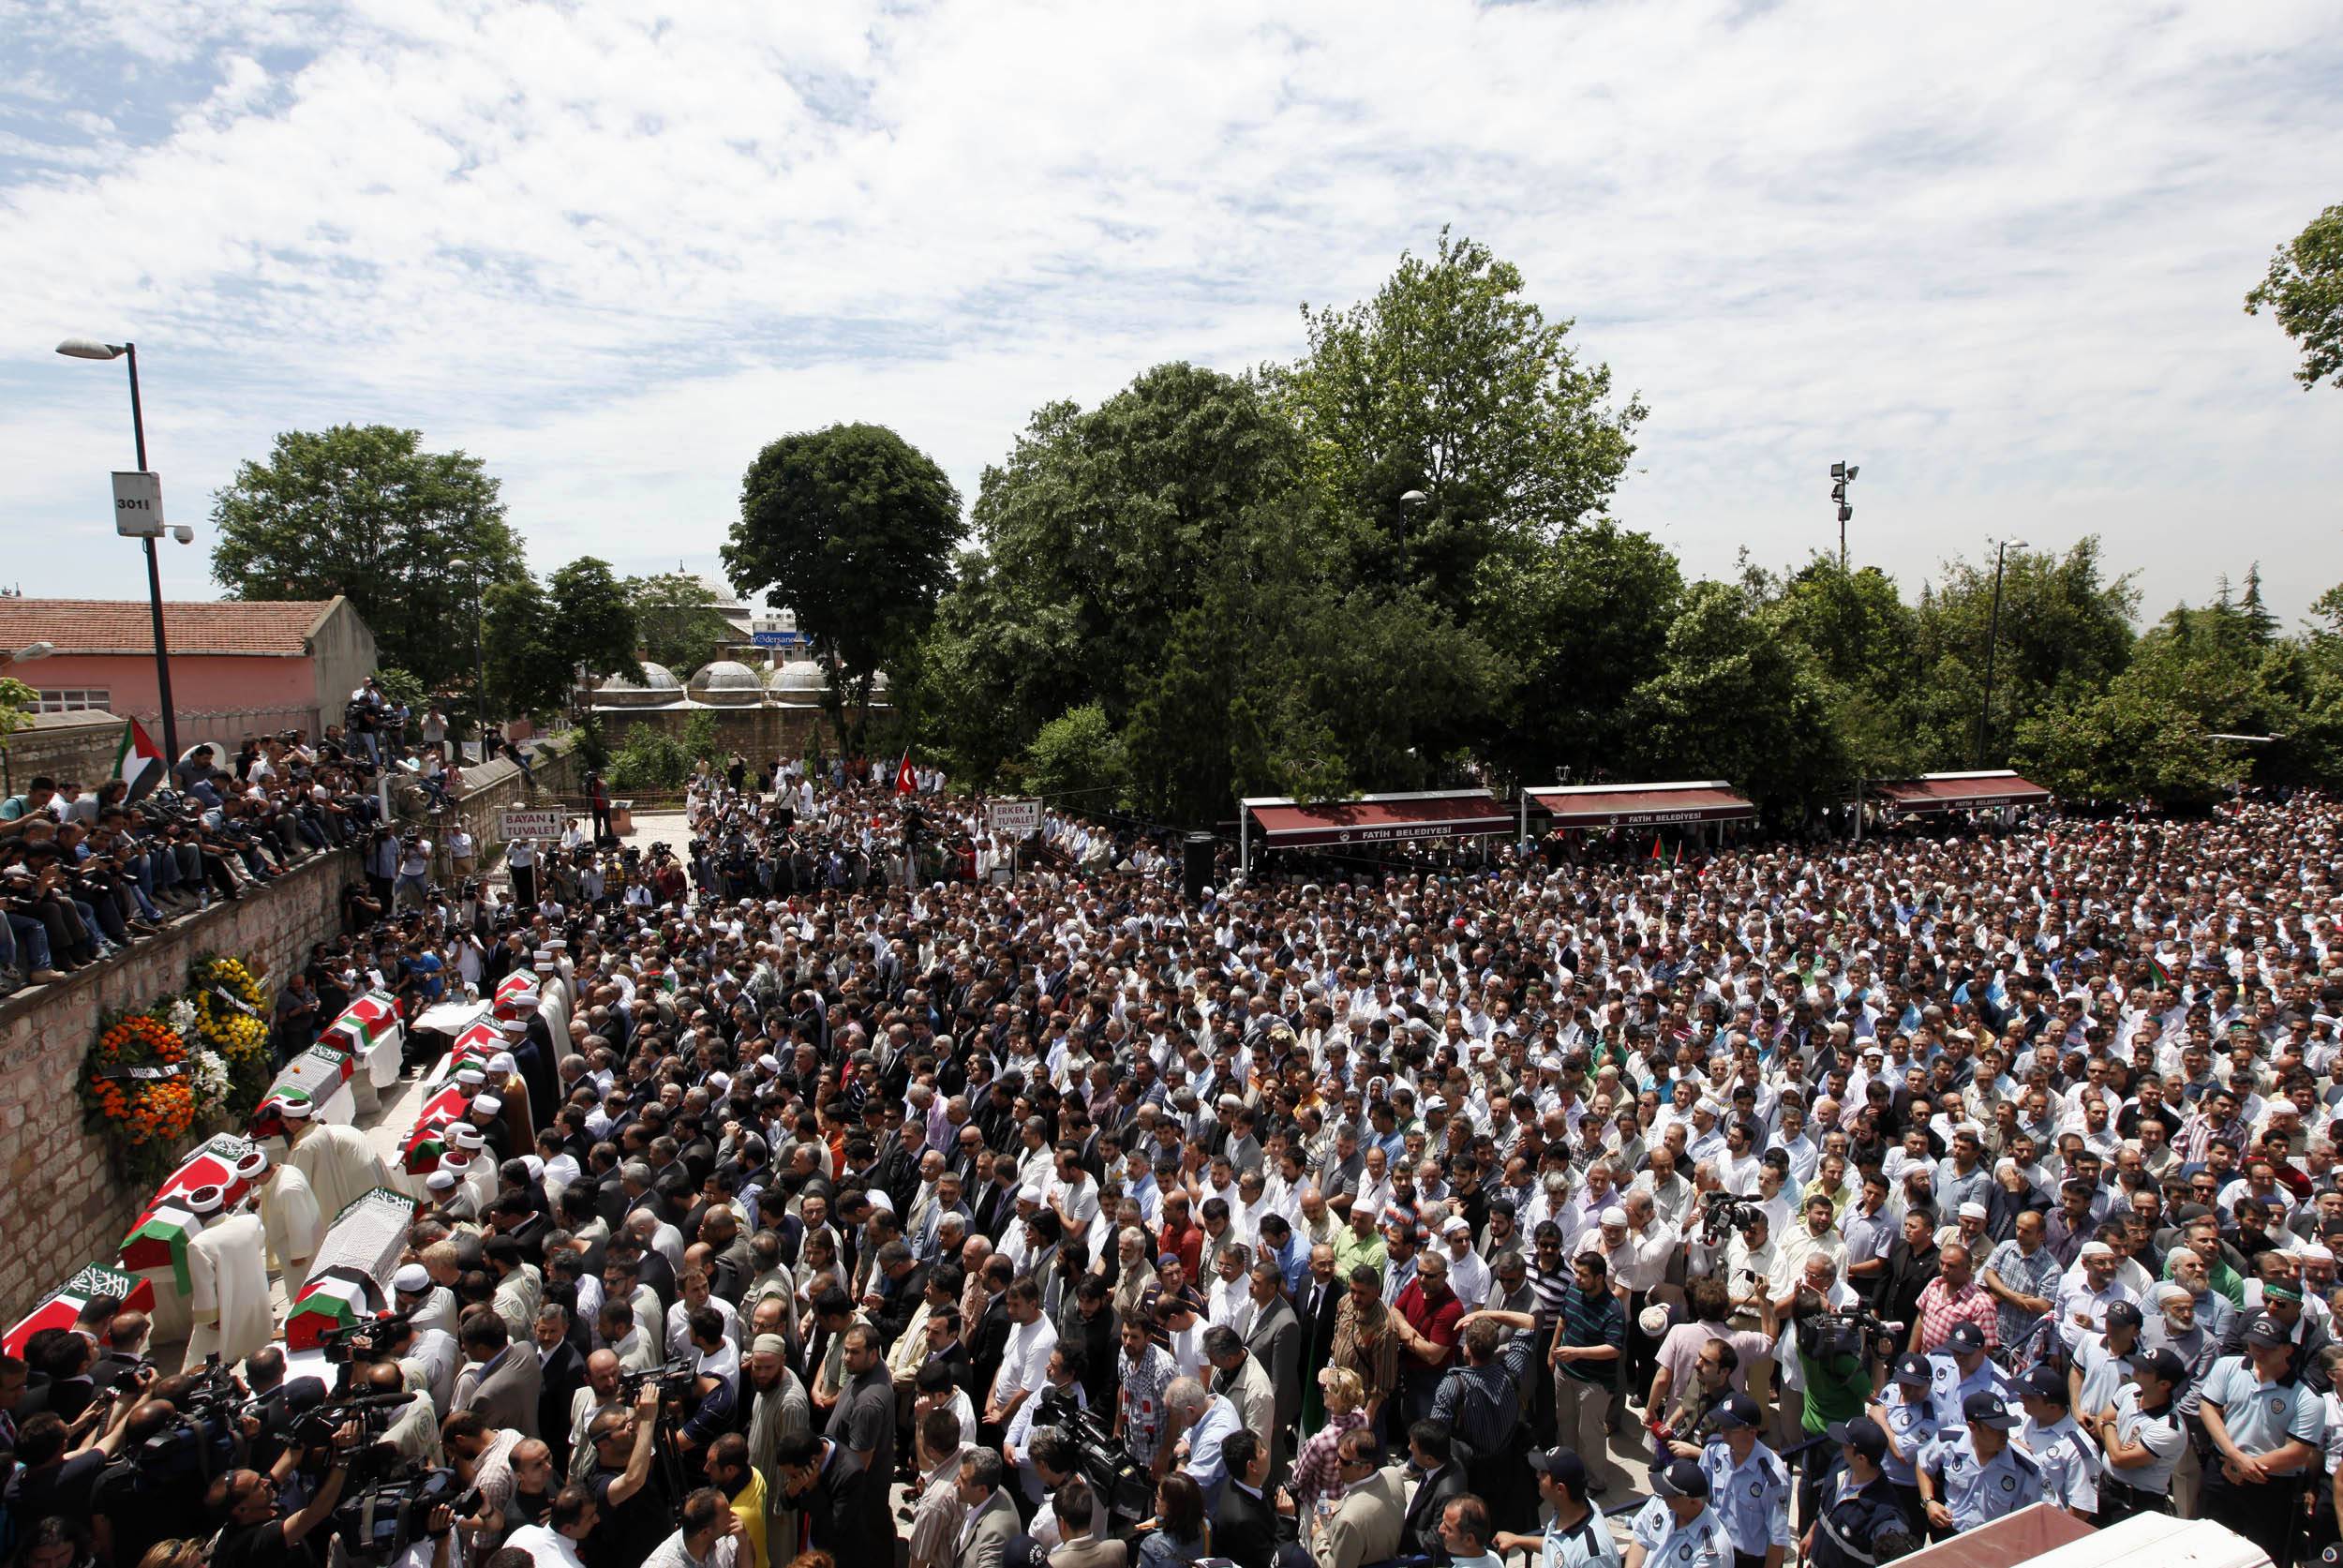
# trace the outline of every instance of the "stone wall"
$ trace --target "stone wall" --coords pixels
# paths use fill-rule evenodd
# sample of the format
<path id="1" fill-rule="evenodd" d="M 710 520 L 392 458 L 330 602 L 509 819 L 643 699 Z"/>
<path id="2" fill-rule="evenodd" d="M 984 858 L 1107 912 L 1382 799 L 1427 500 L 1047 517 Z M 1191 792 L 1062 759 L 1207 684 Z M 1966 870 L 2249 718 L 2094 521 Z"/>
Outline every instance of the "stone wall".
<path id="1" fill-rule="evenodd" d="M 724 752 L 737 752 L 756 764 L 808 754 L 818 729 L 825 754 L 835 750 L 836 742 L 829 729 L 827 715 L 817 706 L 770 703 L 757 706 L 692 709 L 678 708 L 634 710 L 609 707 L 596 709 L 607 747 L 614 753 L 624 745 L 628 733 L 640 724 L 681 741 L 687 725 L 701 710 L 709 713 L 717 744 Z M 883 723 L 888 710 L 875 708 L 870 717 Z"/>
<path id="2" fill-rule="evenodd" d="M 123 1234 L 150 1192 L 131 1190 L 115 1172 L 104 1143 L 84 1132 L 77 1078 L 104 1015 L 147 1006 L 162 996 L 185 991 L 190 963 L 202 953 L 239 956 L 252 963 L 273 993 L 275 978 L 306 961 L 312 944 L 339 930 L 338 895 L 360 872 L 354 853 L 337 852 L 312 859 L 271 885 L 178 921 L 159 936 L 136 943 L 127 953 L 53 984 L 0 1001 L 0 1310 L 12 1320 L 76 1269 L 91 1262 L 112 1262 Z"/>
<path id="3" fill-rule="evenodd" d="M 505 758 L 463 769 L 463 791 L 455 798 L 457 810 L 477 842 L 480 862 L 484 867 L 495 858 L 504 843 L 498 830 L 500 814 L 505 808 L 576 806 L 581 818 L 585 770 L 573 736 L 539 738 L 529 746 L 536 782 L 533 790 L 515 764 Z M 440 855 L 440 874 L 447 875 L 447 860 Z"/>
<path id="4" fill-rule="evenodd" d="M 0 741 L 0 755 L 6 758 L 0 780 L 8 795 L 22 793 L 35 775 L 74 781 L 92 787 L 113 776 L 114 757 L 123 731 L 123 719 L 101 709 L 30 716 L 29 724 Z"/>

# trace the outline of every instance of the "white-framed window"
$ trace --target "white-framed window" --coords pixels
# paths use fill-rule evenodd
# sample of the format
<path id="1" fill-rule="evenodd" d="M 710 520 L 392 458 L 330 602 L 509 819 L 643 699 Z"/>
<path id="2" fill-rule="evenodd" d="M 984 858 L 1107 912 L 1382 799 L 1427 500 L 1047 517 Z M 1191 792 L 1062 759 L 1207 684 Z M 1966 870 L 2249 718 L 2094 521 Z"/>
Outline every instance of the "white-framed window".
<path id="1" fill-rule="evenodd" d="M 37 712 L 56 713 L 110 709 L 111 689 L 40 689 Z"/>

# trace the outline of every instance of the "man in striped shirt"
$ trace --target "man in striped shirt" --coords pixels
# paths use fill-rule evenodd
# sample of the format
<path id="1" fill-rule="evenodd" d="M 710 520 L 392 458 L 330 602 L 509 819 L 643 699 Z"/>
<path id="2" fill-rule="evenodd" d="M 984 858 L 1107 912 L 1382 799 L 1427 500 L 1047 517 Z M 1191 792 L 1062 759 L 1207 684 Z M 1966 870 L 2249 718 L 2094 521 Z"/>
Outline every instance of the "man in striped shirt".
<path id="1" fill-rule="evenodd" d="M 1617 1482 L 1623 1491 L 1628 1484 L 1609 1457 L 1606 1424 L 1626 1333 L 1625 1310 L 1609 1279 L 1603 1254 L 1589 1249 L 1574 1260 L 1572 1279 L 1560 1290 L 1550 1363 L 1554 1368 L 1558 1442 L 1576 1450 L 1588 1464 L 1591 1490 L 1600 1493 Z M 1536 1319 L 1526 1313 L 1484 1311 L 1478 1319 L 1526 1330 L 1536 1326 Z"/>

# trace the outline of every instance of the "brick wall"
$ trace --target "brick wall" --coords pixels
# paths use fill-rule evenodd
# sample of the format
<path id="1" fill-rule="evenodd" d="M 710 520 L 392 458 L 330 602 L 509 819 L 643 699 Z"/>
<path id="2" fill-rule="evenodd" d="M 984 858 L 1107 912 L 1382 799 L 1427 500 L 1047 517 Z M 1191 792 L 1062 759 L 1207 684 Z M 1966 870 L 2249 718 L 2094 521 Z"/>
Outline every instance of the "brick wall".
<path id="1" fill-rule="evenodd" d="M 76 1080 L 103 1014 L 146 1006 L 164 994 L 185 991 L 188 963 L 204 952 L 244 957 L 266 977 L 279 976 L 306 959 L 311 945 L 339 928 L 339 892 L 358 874 L 355 855 L 342 852 L 313 859 L 263 889 L 188 918 L 109 963 L 83 970 L 63 982 L 0 1001 L 0 1312 L 10 1322 L 77 1268 L 91 1262 L 112 1262 L 121 1237 L 149 1192 L 130 1190 L 115 1172 L 103 1143 L 84 1132 Z"/>
<path id="2" fill-rule="evenodd" d="M 504 758 L 463 769 L 464 786 L 455 805 L 475 839 L 481 866 L 494 861 L 503 843 L 499 830 L 500 813 L 507 808 L 536 807 L 549 809 L 563 806 L 562 797 L 582 797 L 585 770 L 574 739 L 567 736 L 536 739 L 530 747 L 536 785 L 532 789 L 516 765 Z M 443 852 L 440 855 L 440 875 L 447 875 L 448 863 Z M 575 813 L 584 818 L 582 806 Z"/>

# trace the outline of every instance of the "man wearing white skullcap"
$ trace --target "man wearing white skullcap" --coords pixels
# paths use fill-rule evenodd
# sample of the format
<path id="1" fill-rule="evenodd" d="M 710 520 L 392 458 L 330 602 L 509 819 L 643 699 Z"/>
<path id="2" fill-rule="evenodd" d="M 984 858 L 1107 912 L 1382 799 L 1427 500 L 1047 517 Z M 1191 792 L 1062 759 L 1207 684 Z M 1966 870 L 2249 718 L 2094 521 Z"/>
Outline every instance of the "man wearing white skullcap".
<path id="1" fill-rule="evenodd" d="M 200 1370 L 208 1355 L 216 1353 L 224 1366 L 241 1362 L 268 1345 L 275 1334 L 266 1262 L 264 1224 L 258 1215 L 223 1213 L 224 1192 L 211 1185 L 185 1194 L 181 1203 L 202 1223 L 187 1246 L 192 1324 L 185 1367 Z"/>
<path id="2" fill-rule="evenodd" d="M 349 1125 L 318 1121 L 302 1103 L 294 1102 L 285 1105 L 288 1133 L 294 1142 L 285 1162 L 306 1177 L 322 1217 L 335 1217 L 376 1187 L 395 1187 L 386 1167 L 363 1132 Z"/>
<path id="3" fill-rule="evenodd" d="M 296 1169 L 273 1163 L 257 1145 L 237 1162 L 237 1173 L 250 1183 L 263 1223 L 266 1249 L 280 1274 L 288 1302 L 298 1296 L 323 1237 L 326 1226 L 306 1178 Z"/>

